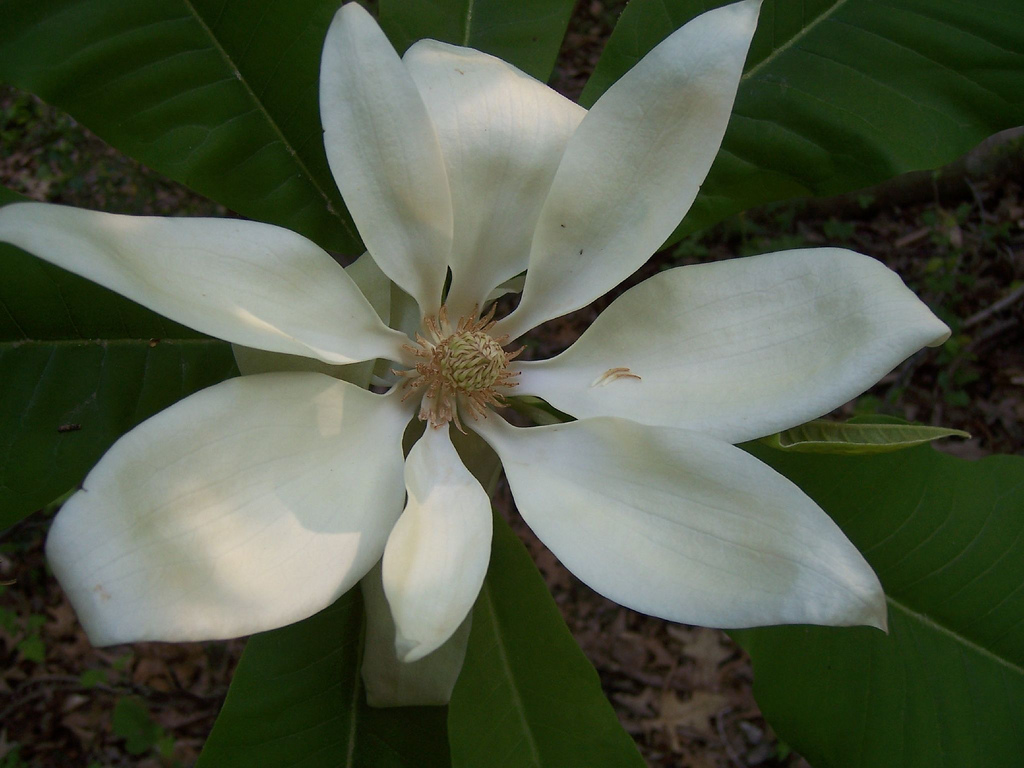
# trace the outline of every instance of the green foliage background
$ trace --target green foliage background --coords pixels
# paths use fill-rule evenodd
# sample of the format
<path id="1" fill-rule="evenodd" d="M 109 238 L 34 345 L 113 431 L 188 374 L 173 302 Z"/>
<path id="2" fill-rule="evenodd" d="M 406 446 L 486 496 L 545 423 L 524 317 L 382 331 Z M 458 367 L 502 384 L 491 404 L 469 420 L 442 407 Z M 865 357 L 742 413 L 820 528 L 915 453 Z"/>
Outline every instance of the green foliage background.
<path id="1" fill-rule="evenodd" d="M 1024 460 L 1005 456 L 970 465 L 921 447 L 885 456 L 823 456 L 778 452 L 762 446 L 751 449 L 810 492 L 867 555 L 890 595 L 890 635 L 863 629 L 775 628 L 734 633 L 755 659 L 757 700 L 782 736 L 817 766 L 989 766 L 1013 764 L 1024 751 L 1018 720 L 1024 708 L 1024 603 L 1021 538 L 1024 521 Z M 338 3 L 319 0 L 47 0 L 0 0 L 0 80 L 40 95 L 129 155 L 240 214 L 297 230 L 329 249 L 354 255 L 361 249 L 357 233 L 327 170 L 316 106 L 321 41 Z M 1024 13 L 1018 0 L 888 0 L 767 0 L 721 154 L 677 237 L 763 202 L 854 190 L 904 172 L 943 165 L 996 130 L 1024 123 Z M 496 744 L 508 766 L 615 766 L 640 764 L 628 737 L 620 730 L 590 668 L 573 644 L 523 547 L 498 521 L 491 570 L 477 606 L 466 667 L 449 710 L 371 711 L 362 701 L 357 673 L 363 610 L 354 592 L 310 620 L 252 639 L 200 766 L 242 765 L 255 753 L 265 766 L 488 764 Z M 230 349 L 20 252 L 0 247 L 0 306 L 0 524 L 8 526 L 73 487 L 113 440 L 147 416 L 202 387 L 236 374 Z M 414 0 L 380 0 L 380 19 L 398 49 L 427 35 L 496 53 L 543 80 L 549 76 L 574 3 L 569 0 Z M 721 3 L 692 0 L 632 0 L 620 21 L 582 98 L 588 105 L 651 47 L 698 12 Z"/>

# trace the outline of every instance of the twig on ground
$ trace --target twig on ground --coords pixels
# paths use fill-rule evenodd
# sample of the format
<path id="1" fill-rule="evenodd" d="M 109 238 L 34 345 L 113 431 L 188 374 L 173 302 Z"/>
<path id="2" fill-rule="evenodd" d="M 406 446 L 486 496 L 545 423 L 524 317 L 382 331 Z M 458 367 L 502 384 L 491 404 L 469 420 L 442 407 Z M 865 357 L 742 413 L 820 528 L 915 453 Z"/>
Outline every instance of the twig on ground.
<path id="1" fill-rule="evenodd" d="M 731 712 L 733 708 L 729 707 L 716 714 L 714 718 L 718 735 L 731 762 L 739 768 L 748 768 L 733 747 L 726 732 L 724 722 L 725 716 Z"/>
<path id="2" fill-rule="evenodd" d="M 963 322 L 961 328 L 965 330 L 979 324 L 996 313 L 1008 308 L 1024 297 L 1024 285 L 1023 284 L 1006 296 L 967 318 Z"/>

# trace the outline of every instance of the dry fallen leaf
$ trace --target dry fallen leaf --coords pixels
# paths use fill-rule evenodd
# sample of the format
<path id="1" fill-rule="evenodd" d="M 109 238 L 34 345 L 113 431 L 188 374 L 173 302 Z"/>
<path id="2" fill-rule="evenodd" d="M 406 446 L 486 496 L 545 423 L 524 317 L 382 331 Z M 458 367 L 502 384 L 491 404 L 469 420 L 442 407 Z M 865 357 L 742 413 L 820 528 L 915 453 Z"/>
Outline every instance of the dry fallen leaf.
<path id="1" fill-rule="evenodd" d="M 694 692 L 688 700 L 680 700 L 674 691 L 667 690 L 662 692 L 658 717 L 651 721 L 651 726 L 664 729 L 674 752 L 681 751 L 678 729 L 685 728 L 704 738 L 711 738 L 714 733 L 713 716 L 729 705 L 729 699 L 724 695 L 699 690 Z"/>

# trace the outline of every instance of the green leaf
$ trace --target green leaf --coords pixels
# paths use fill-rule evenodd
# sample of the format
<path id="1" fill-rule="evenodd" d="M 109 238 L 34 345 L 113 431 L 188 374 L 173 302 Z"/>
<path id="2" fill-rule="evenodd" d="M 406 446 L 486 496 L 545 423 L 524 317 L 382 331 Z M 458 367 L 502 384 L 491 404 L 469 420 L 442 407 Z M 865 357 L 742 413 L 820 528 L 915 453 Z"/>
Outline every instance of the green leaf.
<path id="1" fill-rule="evenodd" d="M 45 660 L 46 654 L 46 649 L 45 644 L 41 637 L 37 634 L 32 634 L 22 640 L 18 643 L 17 648 L 26 659 L 33 662 L 41 663 Z"/>
<path id="2" fill-rule="evenodd" d="M 116 702 L 112 718 L 112 728 L 115 733 L 126 740 L 125 748 L 128 753 L 134 755 L 141 755 L 151 750 L 163 735 L 163 731 L 152 719 L 146 704 L 139 699 L 135 698 L 123 697 Z"/>
<path id="3" fill-rule="evenodd" d="M 445 768 L 449 766 L 444 707 L 377 709 L 366 706 L 360 674 L 363 610 L 358 588 L 351 590 L 325 611 L 296 624 L 252 637 L 240 661 L 223 708 L 195 768 L 292 768 Z"/>
<path id="4" fill-rule="evenodd" d="M 623 731 L 602 691 L 597 674 L 571 636 L 545 584 L 521 542 L 500 516 L 496 514 L 490 568 L 472 615 L 472 628 L 465 662 L 449 707 L 448 725 L 453 767 L 501 766 L 543 768 L 587 768 L 644 766 L 633 740 Z"/>
<path id="5" fill-rule="evenodd" d="M 912 447 L 951 436 L 969 438 L 970 434 L 961 430 L 939 427 L 908 424 L 882 424 L 839 422 L 824 420 L 815 420 L 761 439 L 761 443 L 778 450 L 806 453 L 841 454 L 845 455 L 883 453 Z"/>
<path id="6" fill-rule="evenodd" d="M 1024 496 L 1024 457 L 996 456 L 972 463 L 936 452 L 928 446 L 871 457 L 812 456 L 778 452 L 755 446 L 751 451 L 797 483 L 833 517 L 874 567 L 885 589 L 889 607 L 889 635 L 869 628 L 776 627 L 732 633 L 753 657 L 757 701 L 779 735 L 817 768 L 847 768 L 898 765 L 904 768 L 985 768 L 1017 764 L 1024 749 L 1024 732 L 1019 723 L 1024 707 Z"/>
<path id="7" fill-rule="evenodd" d="M 545 81 L 550 77 L 575 4 L 574 0 L 520 0 L 514 3 L 507 0 L 380 0 L 380 23 L 397 49 L 402 53 L 417 39 L 430 38 L 487 52 L 513 64 L 539 80 Z"/>
<path id="8" fill-rule="evenodd" d="M 1024 18 L 1019 0 L 988 0 L 981 6 L 956 0 L 808 0 L 801 2 L 766 0 L 721 151 L 689 213 L 673 239 L 703 229 L 733 213 L 767 202 L 795 197 L 832 195 L 858 189 L 912 170 L 934 168 L 948 163 L 994 132 L 1024 123 L 1024 101 L 1020 97 L 1020 83 L 1024 74 Z M 726 4 L 720 0 L 632 0 L 624 12 L 580 101 L 587 106 L 662 39 L 705 9 Z"/>
<path id="9" fill-rule="evenodd" d="M 230 347 L 171 322 L 103 288 L 43 262 L 14 247 L 0 243 L 0 379 L 0 528 L 8 527 L 79 483 L 85 474 L 115 440 L 134 425 L 187 395 L 236 374 Z M 21 198 L 0 188 L 0 205 Z"/>
<path id="10" fill-rule="evenodd" d="M 79 675 L 79 686 L 86 688 L 92 688 L 100 685 L 104 685 L 108 682 L 106 670 L 100 669 L 86 669 Z"/>
<path id="11" fill-rule="evenodd" d="M 348 252 L 359 251 L 359 240 L 327 167 L 318 112 L 319 59 L 326 30 L 338 3 L 319 0 L 145 0 L 0 0 L 0 79 L 34 93 L 62 109 L 110 143 L 154 169 L 248 217 L 277 224 L 302 233 L 327 248 Z"/>

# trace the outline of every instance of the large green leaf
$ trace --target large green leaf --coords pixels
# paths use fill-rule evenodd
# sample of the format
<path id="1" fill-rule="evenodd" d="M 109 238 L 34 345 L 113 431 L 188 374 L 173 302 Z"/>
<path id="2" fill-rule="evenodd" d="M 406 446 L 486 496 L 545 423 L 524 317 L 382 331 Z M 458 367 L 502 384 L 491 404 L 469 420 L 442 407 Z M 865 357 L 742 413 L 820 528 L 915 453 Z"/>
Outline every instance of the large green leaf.
<path id="1" fill-rule="evenodd" d="M 756 446 L 752 451 L 803 487 L 841 526 L 874 567 L 886 591 L 889 608 L 889 635 L 867 628 L 778 627 L 734 633 L 753 658 L 757 702 L 780 735 L 818 768 L 897 766 L 904 768 L 963 768 L 1019 765 L 1024 749 L 1024 537 L 1024 457 L 993 457 L 974 463 L 943 455 L 926 446 L 872 457 L 813 456 L 783 453 Z"/>
<path id="2" fill-rule="evenodd" d="M 587 768 L 644 766 L 631 738 L 622 729 L 601 690 L 597 674 L 573 640 L 545 584 L 521 542 L 500 516 L 496 514 L 490 568 L 472 615 L 472 629 L 466 659 L 450 703 L 448 723 L 453 765 L 457 768 Z"/>
<path id="3" fill-rule="evenodd" d="M 378 709 L 367 707 L 360 675 L 363 611 L 358 589 L 353 589 L 327 610 L 296 624 L 252 637 L 236 670 L 228 696 L 195 768 L 446 768 L 450 765 L 445 730 L 445 707 Z"/>
<path id="4" fill-rule="evenodd" d="M 65 110 L 110 143 L 154 169 L 251 218 L 278 224 L 302 233 L 328 248 L 357 252 L 358 238 L 327 167 L 318 112 L 319 59 L 325 32 L 338 3 L 332 0 L 51 0 L 0 0 L 0 80 L 30 91 Z"/>
<path id="5" fill-rule="evenodd" d="M 75 486 L 113 441 L 140 421 L 189 394 L 236 374 L 230 346 L 171 322 L 103 288 L 43 262 L 14 247 L 0 243 L 0 409 L 0 529 L 9 526 Z M 0 187 L 0 205 L 22 198 Z"/>
<path id="6" fill-rule="evenodd" d="M 546 81 L 551 73 L 574 6 L 575 0 L 520 0 L 516 3 L 505 0 L 380 0 L 380 21 L 397 49 L 403 53 L 417 39 L 431 38 L 458 45 L 471 47 L 497 56 L 513 64 L 541 81 Z"/>
<path id="7" fill-rule="evenodd" d="M 933 168 L 949 162 L 992 133 L 1024 122 L 1024 8 L 1019 0 L 986 0 L 974 4 L 957 0 L 766 0 L 738 93 L 733 116 L 719 156 L 676 236 L 705 228 L 728 215 L 768 201 L 811 195 L 831 195 L 861 188 L 911 170 Z M 632 0 L 625 10 L 581 99 L 587 106 L 665 36 L 707 8 L 723 5 L 721 0 Z"/>

